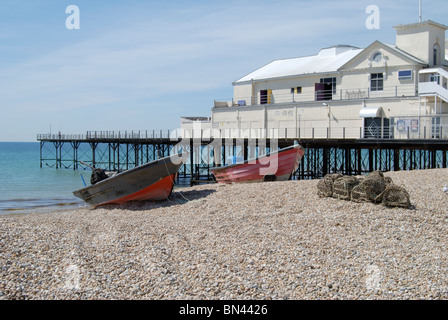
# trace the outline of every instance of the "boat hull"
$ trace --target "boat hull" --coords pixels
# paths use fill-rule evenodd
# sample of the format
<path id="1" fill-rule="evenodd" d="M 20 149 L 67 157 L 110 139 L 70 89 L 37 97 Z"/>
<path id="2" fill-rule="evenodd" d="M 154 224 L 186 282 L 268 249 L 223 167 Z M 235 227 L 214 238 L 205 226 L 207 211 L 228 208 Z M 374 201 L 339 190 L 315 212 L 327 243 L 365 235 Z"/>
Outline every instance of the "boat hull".
<path id="1" fill-rule="evenodd" d="M 269 155 L 245 161 L 246 162 L 220 167 L 210 168 L 218 183 L 227 183 L 251 182 L 274 181 L 282 181 L 290 179 L 291 175 L 296 171 L 302 158 L 305 153 L 305 149 L 301 145 L 296 145 L 279 150 Z"/>
<path id="2" fill-rule="evenodd" d="M 166 199 L 171 193 L 173 188 L 176 175 L 182 163 L 176 155 L 151 162 L 115 175 L 90 186 L 74 191 L 73 194 L 77 197 L 92 205 L 117 204 L 121 204 L 130 201 L 136 201 L 153 200 L 157 201 Z M 183 154 L 180 159 L 185 158 Z"/>

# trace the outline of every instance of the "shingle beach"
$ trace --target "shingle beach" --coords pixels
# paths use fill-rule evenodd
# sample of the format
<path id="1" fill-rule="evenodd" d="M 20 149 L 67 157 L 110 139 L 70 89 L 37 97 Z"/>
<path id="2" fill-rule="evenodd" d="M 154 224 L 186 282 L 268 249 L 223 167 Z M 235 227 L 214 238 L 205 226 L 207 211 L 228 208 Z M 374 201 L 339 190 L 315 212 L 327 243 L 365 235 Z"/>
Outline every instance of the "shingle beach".
<path id="1" fill-rule="evenodd" d="M 441 189 L 448 183 L 448 168 L 417 171 L 385 172 L 396 184 L 404 186 L 411 196 L 412 209 L 386 207 L 380 204 L 359 203 L 331 198 L 320 198 L 317 194 L 317 180 L 225 185 L 207 184 L 186 188 L 176 188 L 169 200 L 160 203 L 146 202 L 96 208 L 85 207 L 72 211 L 0 216 L 0 299 L 185 299 L 189 300 L 248 299 L 313 299 L 448 299 L 448 194 Z"/>

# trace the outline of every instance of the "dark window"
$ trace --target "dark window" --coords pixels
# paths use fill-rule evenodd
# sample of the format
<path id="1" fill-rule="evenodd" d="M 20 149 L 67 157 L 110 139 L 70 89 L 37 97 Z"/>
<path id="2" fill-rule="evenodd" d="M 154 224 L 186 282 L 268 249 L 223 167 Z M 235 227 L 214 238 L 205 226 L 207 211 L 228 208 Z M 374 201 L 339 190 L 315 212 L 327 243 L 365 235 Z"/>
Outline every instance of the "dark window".
<path id="1" fill-rule="evenodd" d="M 371 74 L 371 91 L 383 91 L 384 82 L 383 73 L 373 73 L 375 74 Z"/>
<path id="2" fill-rule="evenodd" d="M 332 94 L 336 94 L 336 77 L 330 77 L 328 78 L 321 78 L 320 81 L 321 84 L 327 84 L 330 88 L 331 86 L 331 92 Z"/>
<path id="3" fill-rule="evenodd" d="M 302 92 L 302 87 L 297 87 L 295 88 L 291 88 L 291 94 L 301 94 Z"/>
<path id="4" fill-rule="evenodd" d="M 438 45 L 436 44 L 433 49 L 433 57 L 434 65 L 440 64 L 439 63 L 439 55 L 440 49 Z"/>
<path id="5" fill-rule="evenodd" d="M 268 102 L 268 90 L 260 90 L 260 104 L 267 104 Z"/>
<path id="6" fill-rule="evenodd" d="M 331 84 L 327 83 L 316 83 L 315 86 L 315 100 L 317 101 L 328 100 L 332 100 L 332 89 Z"/>
<path id="7" fill-rule="evenodd" d="M 433 73 L 435 74 L 430 74 L 430 82 L 437 82 L 437 84 L 440 84 L 440 75 L 437 73 Z"/>

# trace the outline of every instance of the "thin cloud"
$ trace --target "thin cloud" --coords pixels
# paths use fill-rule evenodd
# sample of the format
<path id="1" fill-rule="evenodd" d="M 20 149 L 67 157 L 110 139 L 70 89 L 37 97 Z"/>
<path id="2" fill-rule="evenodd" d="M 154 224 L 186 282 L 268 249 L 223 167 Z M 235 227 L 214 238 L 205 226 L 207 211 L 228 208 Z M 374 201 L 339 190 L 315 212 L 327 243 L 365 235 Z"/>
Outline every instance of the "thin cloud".
<path id="1" fill-rule="evenodd" d="M 214 72 L 206 74 L 211 69 L 223 76 L 227 73 L 228 67 L 220 68 L 218 64 L 232 61 L 232 56 L 253 56 L 252 50 L 268 46 L 279 47 L 283 43 L 294 39 L 308 42 L 325 27 L 324 18 L 318 19 L 299 15 L 299 20 L 291 11 L 300 9 L 300 5 L 294 5 L 275 14 L 265 10 L 256 10 L 250 5 L 238 5 L 209 13 L 206 7 L 197 7 L 180 11 L 169 19 L 162 17 L 154 18 L 126 28 L 121 25 L 110 29 L 107 34 L 94 36 L 88 40 L 70 45 L 44 56 L 13 67 L 4 71 L 5 85 L 10 99 L 19 90 L 25 90 L 29 96 L 37 96 L 48 102 L 50 95 L 54 101 L 59 96 L 66 98 L 81 91 L 87 93 L 91 87 L 91 94 L 98 95 L 99 86 L 105 91 L 110 87 L 118 100 L 120 95 L 115 90 L 120 87 L 127 89 L 134 86 L 133 94 L 149 98 L 171 92 L 174 83 L 180 91 L 203 90 L 213 87 L 213 80 L 222 85 Z M 342 20 L 326 19 L 326 25 L 340 26 Z M 98 104 L 98 98 L 79 101 L 80 108 L 90 101 Z M 297 37 L 295 30 L 307 30 L 304 36 Z M 121 99 L 127 99 L 127 94 L 123 91 Z M 21 101 L 21 108 L 27 105 Z M 104 103 L 111 102 L 109 97 Z M 199 17 L 193 20 L 187 17 Z M 251 14 L 254 19 L 247 19 Z M 180 16 L 179 22 L 173 23 Z"/>
<path id="2" fill-rule="evenodd" d="M 132 106 L 132 116 L 143 118 L 152 115 L 147 125 L 163 127 L 167 121 L 160 105 L 169 110 L 168 101 L 172 104 L 170 123 L 179 122 L 180 116 L 193 113 L 208 116 L 214 99 L 232 98 L 232 81 L 275 59 L 296 57 L 317 53 L 320 48 L 341 43 L 359 46 L 367 45 L 376 40 L 393 39 L 394 32 L 389 25 L 414 21 L 396 21 L 398 11 L 407 17 L 414 17 L 414 11 L 418 12 L 418 5 L 414 10 L 408 1 L 329 1 L 299 1 L 281 0 L 274 3 L 270 1 L 183 1 L 177 2 L 147 1 L 105 5 L 104 9 L 87 2 L 79 1 L 81 12 L 81 30 L 64 30 L 64 9 L 60 18 L 61 30 L 41 43 L 27 40 L 13 25 L 1 31 L 0 36 L 10 41 L 2 46 L 1 61 L 0 84 L 0 108 L 21 112 L 38 116 L 63 118 L 66 112 L 91 112 L 108 110 L 115 111 Z M 365 29 L 365 8 L 371 4 L 379 5 L 383 24 L 377 33 Z M 132 129 L 132 123 L 125 125 L 108 115 L 110 130 L 124 126 Z M 45 26 L 45 16 L 33 17 L 31 25 L 39 21 Z M 3 113 L 2 126 L 8 130 L 8 113 Z M 157 120 L 157 114 L 163 114 L 163 120 Z M 87 126 L 90 120 L 86 119 L 82 127 Z M 431 15 L 424 10 L 424 17 Z M 17 43 L 11 42 L 17 35 Z M 28 31 L 27 36 L 31 38 L 32 32 Z"/>

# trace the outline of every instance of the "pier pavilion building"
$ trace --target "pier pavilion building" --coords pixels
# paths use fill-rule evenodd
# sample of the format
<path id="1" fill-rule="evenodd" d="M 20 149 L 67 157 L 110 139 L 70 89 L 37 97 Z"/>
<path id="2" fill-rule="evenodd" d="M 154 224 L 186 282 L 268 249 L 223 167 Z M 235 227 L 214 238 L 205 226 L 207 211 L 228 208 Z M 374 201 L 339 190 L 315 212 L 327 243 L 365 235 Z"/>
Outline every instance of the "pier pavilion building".
<path id="1" fill-rule="evenodd" d="M 351 139 L 355 138 L 412 139 L 448 138 L 448 72 L 447 43 L 445 37 L 447 26 L 430 20 L 396 26 L 396 43 L 391 45 L 377 40 L 364 49 L 348 45 L 338 45 L 321 49 L 317 55 L 289 59 L 275 60 L 233 82 L 234 94 L 228 101 L 214 101 L 211 117 L 204 120 L 199 117 L 195 120 L 183 118 L 181 128 L 192 129 L 192 123 L 202 124 L 202 128 L 218 130 L 222 136 L 230 136 L 234 138 L 318 138 Z"/>
<path id="2" fill-rule="evenodd" d="M 181 131 L 143 130 L 127 132 L 89 131 L 85 134 L 69 135 L 39 134 L 37 138 L 40 143 L 40 166 L 80 169 L 80 161 L 113 171 L 125 170 L 156 159 L 157 149 L 165 156 L 182 145 L 190 154 L 190 158 L 179 174 L 185 179 L 190 178 L 192 182 L 211 178 L 209 168 L 223 162 L 229 154 L 250 158 L 273 148 L 290 146 L 296 139 L 308 150 L 294 176 L 299 179 L 313 179 L 325 176 L 327 173 L 362 174 L 376 170 L 391 171 L 448 167 L 448 50 L 445 35 L 448 26 L 429 20 L 416 23 L 396 26 L 396 43 L 391 45 L 377 40 L 364 49 L 348 45 L 337 45 L 322 49 L 316 55 L 273 61 L 233 82 L 234 94 L 226 101 L 215 101 L 210 115 L 197 117 L 181 117 Z"/>

